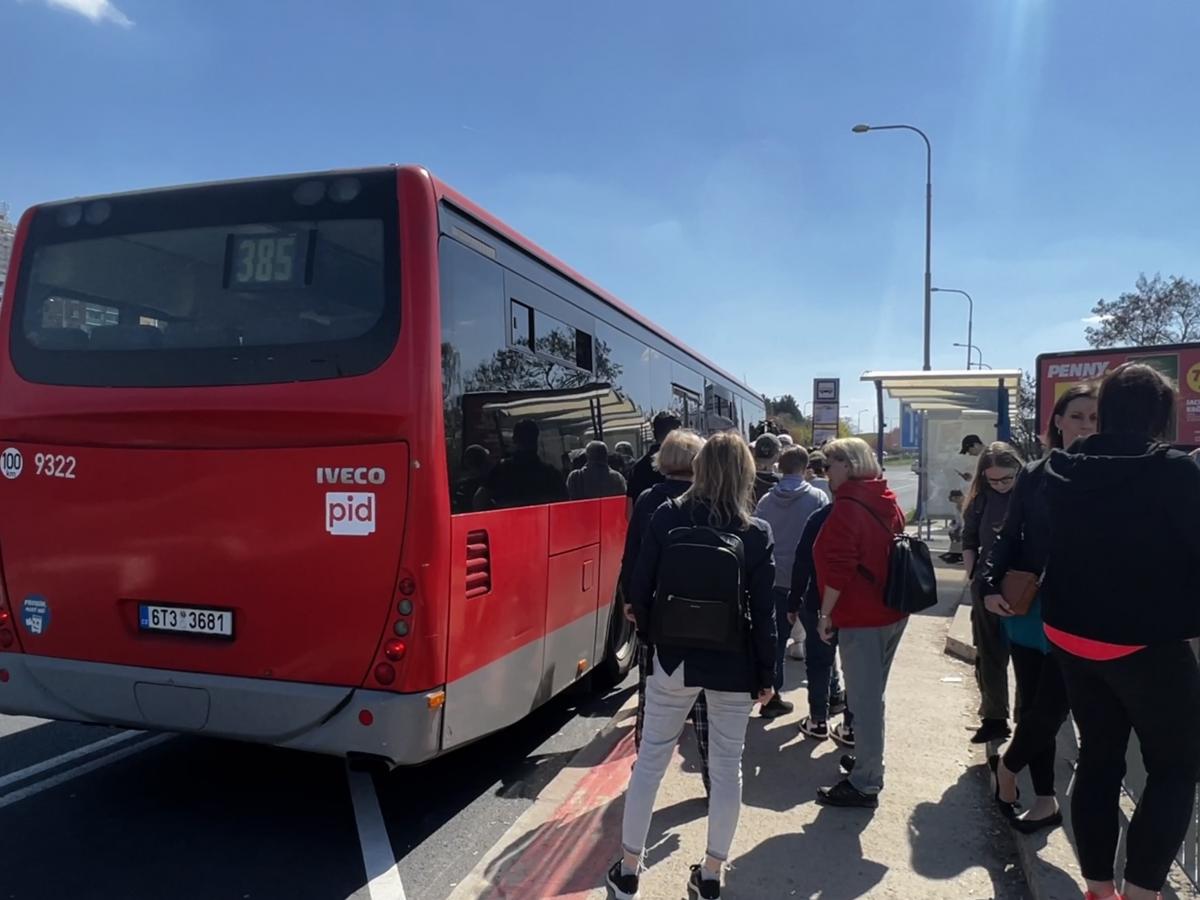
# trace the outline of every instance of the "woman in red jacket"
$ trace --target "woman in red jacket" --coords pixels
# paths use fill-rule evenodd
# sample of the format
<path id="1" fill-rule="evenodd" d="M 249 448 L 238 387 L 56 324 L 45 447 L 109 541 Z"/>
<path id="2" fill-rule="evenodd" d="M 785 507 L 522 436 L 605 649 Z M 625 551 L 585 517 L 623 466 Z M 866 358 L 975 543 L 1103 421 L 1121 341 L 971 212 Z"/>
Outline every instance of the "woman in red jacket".
<path id="1" fill-rule="evenodd" d="M 813 555 L 822 599 L 818 629 L 822 639 L 830 640 L 837 629 L 847 692 L 853 703 L 855 760 L 849 776 L 833 787 L 819 789 L 817 801 L 831 806 L 876 808 L 884 779 L 885 689 L 894 657 L 908 619 L 885 605 L 884 590 L 893 535 L 903 530 L 905 519 L 869 445 L 858 438 L 834 440 L 824 448 L 830 483 L 834 493 L 833 509 L 816 542 Z"/>

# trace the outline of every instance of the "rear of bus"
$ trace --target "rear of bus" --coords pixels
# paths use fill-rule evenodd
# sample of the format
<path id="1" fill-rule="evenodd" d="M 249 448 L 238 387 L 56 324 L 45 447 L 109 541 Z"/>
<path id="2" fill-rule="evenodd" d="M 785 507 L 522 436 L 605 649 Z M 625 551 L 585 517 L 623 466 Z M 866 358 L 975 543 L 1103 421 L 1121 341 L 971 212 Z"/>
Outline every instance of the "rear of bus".
<path id="1" fill-rule="evenodd" d="M 426 376 L 438 356 L 435 303 L 436 204 L 427 174 L 418 170 L 385 169 L 198 186 L 45 205 L 29 211 L 21 222 L 0 323 L 0 712 L 232 737 L 324 752 L 378 756 L 392 763 L 420 762 L 439 750 L 446 613 L 429 599 L 447 591 L 437 521 L 447 521 L 444 463 L 440 463 L 440 384 Z"/>

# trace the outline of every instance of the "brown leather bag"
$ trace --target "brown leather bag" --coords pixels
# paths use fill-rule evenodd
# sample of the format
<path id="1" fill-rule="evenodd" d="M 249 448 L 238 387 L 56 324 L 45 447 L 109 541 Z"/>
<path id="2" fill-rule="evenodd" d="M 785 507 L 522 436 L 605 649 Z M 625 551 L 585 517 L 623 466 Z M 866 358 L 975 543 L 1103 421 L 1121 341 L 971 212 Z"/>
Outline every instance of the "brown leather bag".
<path id="1" fill-rule="evenodd" d="M 1017 570 L 1009 570 L 1003 577 L 1001 583 L 1001 594 L 1014 615 L 1026 615 L 1032 606 L 1039 590 L 1042 578 L 1038 574 Z"/>

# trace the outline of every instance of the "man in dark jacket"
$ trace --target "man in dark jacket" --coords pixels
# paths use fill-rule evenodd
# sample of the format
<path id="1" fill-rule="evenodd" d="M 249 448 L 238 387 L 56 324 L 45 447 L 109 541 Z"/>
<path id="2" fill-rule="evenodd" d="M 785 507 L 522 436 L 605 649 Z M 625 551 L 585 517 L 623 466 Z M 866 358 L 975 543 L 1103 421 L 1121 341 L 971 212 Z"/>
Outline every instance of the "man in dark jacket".
<path id="1" fill-rule="evenodd" d="M 653 461 L 661 446 L 662 441 L 673 431 L 681 427 L 681 420 L 674 413 L 664 410 L 656 414 L 652 421 L 654 442 L 647 451 L 634 465 L 627 480 L 627 517 L 632 515 L 634 504 L 644 491 L 663 480 L 663 476 L 655 469 Z"/>
<path id="2" fill-rule="evenodd" d="M 756 439 L 753 445 L 756 473 L 754 493 L 756 503 L 779 483 L 780 479 L 775 469 L 782 451 L 782 445 L 777 436 L 768 432 Z"/>

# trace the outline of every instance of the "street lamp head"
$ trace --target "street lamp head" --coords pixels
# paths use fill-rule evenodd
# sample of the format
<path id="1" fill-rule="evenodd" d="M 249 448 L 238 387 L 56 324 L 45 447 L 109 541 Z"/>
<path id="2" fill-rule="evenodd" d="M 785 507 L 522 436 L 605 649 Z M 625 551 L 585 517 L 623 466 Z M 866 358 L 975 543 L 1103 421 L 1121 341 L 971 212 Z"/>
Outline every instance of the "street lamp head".
<path id="1" fill-rule="evenodd" d="M 866 124 L 858 124 L 852 127 L 852 132 L 860 134 L 869 132 L 872 128 Z"/>

